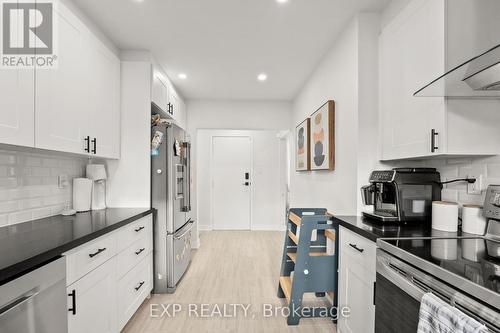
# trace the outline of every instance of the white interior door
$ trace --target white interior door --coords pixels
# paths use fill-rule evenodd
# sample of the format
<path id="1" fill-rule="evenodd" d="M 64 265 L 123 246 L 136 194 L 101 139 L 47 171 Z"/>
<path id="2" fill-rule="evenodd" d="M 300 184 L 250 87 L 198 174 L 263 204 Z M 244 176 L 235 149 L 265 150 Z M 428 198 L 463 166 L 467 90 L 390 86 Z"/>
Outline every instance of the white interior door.
<path id="1" fill-rule="evenodd" d="M 218 230 L 250 230 L 251 224 L 251 186 L 252 152 L 252 139 L 248 136 L 233 137 L 229 136 L 214 136 L 212 139 L 212 219 L 213 229 Z M 246 180 L 244 175 L 248 173 L 250 179 Z M 246 181 L 250 184 L 245 185 Z"/>

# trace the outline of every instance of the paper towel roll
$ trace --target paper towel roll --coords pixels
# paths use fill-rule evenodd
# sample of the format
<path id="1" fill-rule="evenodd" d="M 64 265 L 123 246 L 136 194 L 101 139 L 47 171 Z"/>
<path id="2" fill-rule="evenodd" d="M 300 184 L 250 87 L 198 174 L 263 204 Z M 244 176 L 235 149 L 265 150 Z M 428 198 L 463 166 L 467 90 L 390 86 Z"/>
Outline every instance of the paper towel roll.
<path id="1" fill-rule="evenodd" d="M 458 203 L 439 201 L 434 201 L 432 204 L 432 229 L 450 232 L 458 232 Z"/>
<path id="2" fill-rule="evenodd" d="M 92 180 L 85 178 L 73 178 L 73 209 L 79 212 L 89 211 L 91 207 L 91 203 L 92 185 L 93 184 Z"/>
<path id="3" fill-rule="evenodd" d="M 478 235 L 484 235 L 486 227 L 486 221 L 483 215 L 483 211 L 482 206 L 476 205 L 463 205 L 462 214 L 462 231 L 466 233 Z"/>

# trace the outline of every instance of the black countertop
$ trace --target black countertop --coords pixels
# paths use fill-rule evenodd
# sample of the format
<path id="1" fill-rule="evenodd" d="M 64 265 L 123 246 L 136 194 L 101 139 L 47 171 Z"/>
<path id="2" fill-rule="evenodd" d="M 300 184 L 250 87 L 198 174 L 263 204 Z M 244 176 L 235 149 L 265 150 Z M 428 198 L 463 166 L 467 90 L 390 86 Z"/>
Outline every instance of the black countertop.
<path id="1" fill-rule="evenodd" d="M 430 237 L 432 233 L 431 225 L 431 221 L 421 222 L 413 222 L 405 224 L 389 223 L 383 223 L 361 216 L 334 216 L 334 221 L 336 221 L 342 226 L 374 242 L 380 238 L 394 238 L 417 237 Z"/>
<path id="2" fill-rule="evenodd" d="M 55 259 L 59 258 L 62 254 L 87 242 L 137 220 L 152 213 L 153 209 L 143 208 L 109 208 L 104 210 L 81 213 L 71 216 L 55 216 L 0 228 L 0 285 L 12 280 Z"/>

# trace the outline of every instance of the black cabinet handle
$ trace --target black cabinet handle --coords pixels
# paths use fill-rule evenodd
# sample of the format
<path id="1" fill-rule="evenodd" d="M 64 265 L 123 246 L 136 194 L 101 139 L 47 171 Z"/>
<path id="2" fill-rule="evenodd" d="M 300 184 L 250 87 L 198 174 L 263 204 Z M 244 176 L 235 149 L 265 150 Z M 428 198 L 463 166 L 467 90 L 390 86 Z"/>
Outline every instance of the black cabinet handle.
<path id="1" fill-rule="evenodd" d="M 95 137 L 92 141 L 93 145 L 93 148 L 92 153 L 95 154 L 96 154 L 96 144 L 97 140 Z"/>
<path id="2" fill-rule="evenodd" d="M 76 315 L 76 291 L 74 288 L 71 293 L 67 295 L 70 297 L 72 297 L 72 307 L 69 309 L 67 310 L 70 312 L 74 315 Z"/>
<path id="3" fill-rule="evenodd" d="M 439 134 L 435 129 L 432 129 L 431 132 L 431 152 L 433 153 L 437 150 L 440 148 L 437 146 L 436 145 L 436 136 L 440 135 Z"/>
<path id="4" fill-rule="evenodd" d="M 97 251 L 97 252 L 89 254 L 89 257 L 92 258 L 96 256 L 106 250 L 106 248 L 99 248 Z"/>
<path id="5" fill-rule="evenodd" d="M 139 284 L 140 285 L 134 288 L 137 292 L 145 283 L 145 281 L 144 281 Z"/>
<path id="6" fill-rule="evenodd" d="M 139 232 L 145 228 L 146 227 L 142 226 L 136 229 L 135 228 L 135 232 Z"/>
<path id="7" fill-rule="evenodd" d="M 349 243 L 349 247 L 350 246 L 361 253 L 364 252 L 364 249 L 359 248 L 356 244 L 353 244 Z"/>
<path id="8" fill-rule="evenodd" d="M 145 249 L 146 248 L 142 248 L 137 251 L 134 253 L 137 255 L 141 254 Z"/>
<path id="9" fill-rule="evenodd" d="M 88 135 L 84 140 L 86 143 L 86 148 L 84 150 L 88 153 L 90 153 L 90 138 Z"/>

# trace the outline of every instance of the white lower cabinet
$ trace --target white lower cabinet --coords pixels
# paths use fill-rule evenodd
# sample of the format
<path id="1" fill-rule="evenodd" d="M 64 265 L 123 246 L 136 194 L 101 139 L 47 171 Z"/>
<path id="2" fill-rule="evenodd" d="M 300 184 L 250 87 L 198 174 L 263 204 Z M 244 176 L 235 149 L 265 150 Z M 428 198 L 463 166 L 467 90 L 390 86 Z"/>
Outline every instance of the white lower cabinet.
<path id="1" fill-rule="evenodd" d="M 115 310 L 116 291 L 115 260 L 111 259 L 73 284 L 66 288 L 69 296 L 68 303 L 68 330 L 72 333 L 89 333 L 87 332 L 112 333 L 117 332 L 117 314 Z"/>
<path id="2" fill-rule="evenodd" d="M 345 228 L 341 227 L 340 230 L 339 259 L 340 263 L 339 272 L 339 308 L 348 307 L 350 310 L 349 316 L 339 317 L 337 330 L 342 333 L 365 333 L 374 332 L 375 314 L 375 308 L 373 300 L 376 275 L 376 245 L 375 243 L 356 234 Z"/>
<path id="3" fill-rule="evenodd" d="M 66 253 L 67 261 L 68 329 L 68 333 L 115 333 L 120 332 L 150 293 L 153 288 L 152 235 L 152 214 L 118 230 L 98 238 Z M 136 234 L 137 239 L 131 243 L 130 231 Z"/>

